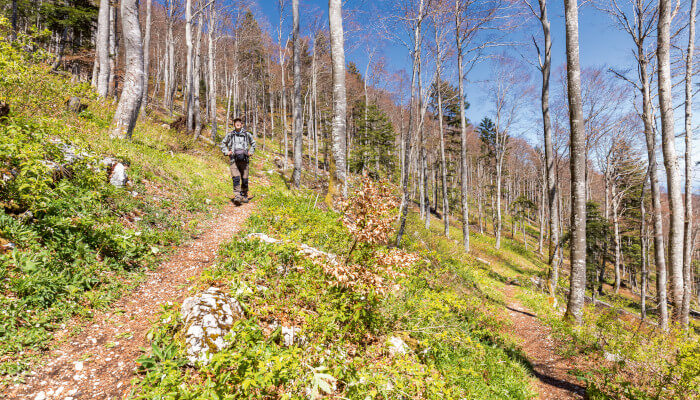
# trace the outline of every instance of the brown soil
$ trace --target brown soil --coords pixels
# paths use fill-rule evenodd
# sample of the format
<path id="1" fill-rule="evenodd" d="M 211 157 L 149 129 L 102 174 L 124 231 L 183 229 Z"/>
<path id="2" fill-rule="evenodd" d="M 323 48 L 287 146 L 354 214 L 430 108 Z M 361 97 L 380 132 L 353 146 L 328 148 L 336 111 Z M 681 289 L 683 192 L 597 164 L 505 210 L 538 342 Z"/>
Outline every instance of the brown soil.
<path id="1" fill-rule="evenodd" d="M 240 207 L 228 205 L 216 217 L 199 227 L 202 233 L 192 241 L 178 248 L 171 258 L 156 270 L 147 272 L 146 281 L 138 288 L 114 304 L 110 310 L 98 313 L 94 316 L 92 325 L 87 326 L 77 335 L 70 337 L 70 326 L 56 336 L 68 338 L 43 358 L 47 364 L 35 368 L 27 378 L 25 383 L 7 388 L 3 398 L 13 399 L 122 399 L 129 393 L 136 366 L 135 361 L 142 353 L 140 348 L 149 346 L 146 336 L 163 305 L 169 302 L 179 304 L 188 294 L 194 278 L 198 277 L 203 269 L 214 263 L 220 245 L 238 231 L 255 206 L 251 203 Z"/>
<path id="2" fill-rule="evenodd" d="M 516 287 L 508 284 L 505 288 L 507 308 L 513 328 L 513 334 L 519 339 L 519 343 L 527 359 L 531 364 L 538 399 L 547 400 L 585 399 L 585 388 L 576 382 L 576 378 L 568 373 L 577 364 L 572 360 L 558 355 L 556 351 L 557 344 L 551 336 L 551 329 L 542 322 L 516 298 Z"/>

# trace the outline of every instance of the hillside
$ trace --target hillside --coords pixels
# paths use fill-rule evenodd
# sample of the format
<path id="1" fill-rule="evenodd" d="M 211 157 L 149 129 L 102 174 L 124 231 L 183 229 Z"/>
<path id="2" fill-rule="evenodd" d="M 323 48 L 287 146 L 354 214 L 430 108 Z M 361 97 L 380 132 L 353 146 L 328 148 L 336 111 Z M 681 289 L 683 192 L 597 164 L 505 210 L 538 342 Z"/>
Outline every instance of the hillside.
<path id="1" fill-rule="evenodd" d="M 270 139 L 252 160 L 253 202 L 238 209 L 230 205 L 230 175 L 218 149 L 168 128 L 172 119 L 156 112 L 141 118 L 131 141 L 110 140 L 107 131 L 115 105 L 97 98 L 88 85 L 73 83 L 41 62 L 41 51 L 31 55 L 0 41 L 0 91 L 11 112 L 0 121 L 1 214 L 0 369 L 2 390 L 12 398 L 259 399 L 349 398 L 354 399 L 481 399 L 582 398 L 698 398 L 700 345 L 696 336 L 664 335 L 635 320 L 620 318 L 615 308 L 598 310 L 587 306 L 582 326 L 572 326 L 561 320 L 563 297 L 555 301 L 540 289 L 547 269 L 544 260 L 516 236 L 504 233 L 499 251 L 491 234 L 472 233 L 471 253 L 464 253 L 457 223 L 450 239 L 443 237 L 439 219 L 433 219 L 428 229 L 412 209 L 401 249 L 385 246 L 394 234 L 399 192 L 393 183 L 352 176 L 348 200 L 330 205 L 323 203 L 322 180 L 307 172 L 301 177 L 308 187 L 290 190 L 290 170 L 279 169 L 279 138 Z M 198 343 L 203 346 L 222 346 L 219 352 L 192 362 L 190 327 L 204 324 L 188 316 L 193 302 L 207 295 L 215 299 L 216 332 Z M 126 166 L 128 181 L 123 188 L 110 183 L 115 168 L 107 159 Z M 88 108 L 77 112 L 64 104 L 75 95 Z M 528 243 L 536 242 L 536 228 L 528 223 Z M 235 320 L 222 323 L 230 311 Z"/>

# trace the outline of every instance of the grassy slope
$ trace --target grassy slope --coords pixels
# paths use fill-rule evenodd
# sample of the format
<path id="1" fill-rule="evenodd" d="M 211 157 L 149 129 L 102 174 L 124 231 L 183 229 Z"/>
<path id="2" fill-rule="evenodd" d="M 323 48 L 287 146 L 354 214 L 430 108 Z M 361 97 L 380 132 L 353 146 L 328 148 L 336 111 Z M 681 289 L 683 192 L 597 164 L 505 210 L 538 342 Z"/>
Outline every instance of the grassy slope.
<path id="1" fill-rule="evenodd" d="M 137 126 L 133 141 L 111 141 L 106 132 L 115 106 L 112 101 L 99 101 L 88 85 L 71 83 L 67 78 L 50 72 L 39 52 L 31 57 L 0 39 L 0 100 L 8 102 L 12 111 L 9 118 L 0 122 L 0 172 L 9 179 L 0 183 L 0 292 L 0 372 L 7 379 L 28 368 L 51 342 L 52 334 L 71 318 L 77 317 L 77 327 L 87 322 L 96 308 L 103 308 L 141 280 L 144 269 L 158 262 L 176 245 L 194 231 L 197 221 L 225 202 L 229 187 L 227 170 L 217 152 L 163 127 L 157 119 L 142 119 Z M 113 188 L 107 181 L 107 171 L 98 163 L 103 156 L 110 156 L 128 165 L 130 185 L 123 189 Z M 71 165 L 62 176 L 54 176 L 46 161 L 65 163 L 58 140 L 90 155 Z M 64 103 L 70 96 L 79 96 L 89 108 L 79 114 L 67 110 Z"/>

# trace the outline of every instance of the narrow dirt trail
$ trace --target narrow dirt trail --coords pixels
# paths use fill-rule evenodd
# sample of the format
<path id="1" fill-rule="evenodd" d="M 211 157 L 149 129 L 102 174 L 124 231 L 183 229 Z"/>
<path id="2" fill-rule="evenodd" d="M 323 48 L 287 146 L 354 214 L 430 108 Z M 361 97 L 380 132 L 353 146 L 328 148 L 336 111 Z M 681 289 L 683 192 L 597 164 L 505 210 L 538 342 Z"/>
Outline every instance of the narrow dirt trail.
<path id="1" fill-rule="evenodd" d="M 507 310 L 514 329 L 514 334 L 519 340 L 521 347 L 532 367 L 532 372 L 535 378 L 535 388 L 540 400 L 554 400 L 585 399 L 585 388 L 576 382 L 576 378 L 567 373 L 574 368 L 573 362 L 569 359 L 561 357 L 556 351 L 557 344 L 551 336 L 551 329 L 543 323 L 517 299 L 516 294 L 517 288 L 511 285 L 506 285 L 505 289 Z"/>
<path id="2" fill-rule="evenodd" d="M 147 272 L 146 280 L 136 289 L 115 303 L 109 311 L 96 313 L 91 324 L 78 334 L 67 339 L 45 357 L 46 364 L 35 369 L 23 384 L 9 387 L 3 397 L 9 399 L 31 399 L 35 400 L 54 399 L 70 400 L 85 399 L 122 399 L 130 391 L 130 381 L 134 377 L 135 361 L 141 353 L 139 348 L 148 346 L 146 335 L 163 304 L 170 302 L 177 304 L 187 296 L 191 278 L 199 276 L 203 269 L 214 263 L 220 245 L 241 228 L 243 223 L 255 208 L 254 203 L 239 207 L 228 205 L 223 208 L 217 216 L 199 226 L 202 233 L 196 238 L 178 248 L 174 254 L 156 270 Z M 57 337 L 64 337 L 69 334 L 67 330 L 57 333 Z"/>

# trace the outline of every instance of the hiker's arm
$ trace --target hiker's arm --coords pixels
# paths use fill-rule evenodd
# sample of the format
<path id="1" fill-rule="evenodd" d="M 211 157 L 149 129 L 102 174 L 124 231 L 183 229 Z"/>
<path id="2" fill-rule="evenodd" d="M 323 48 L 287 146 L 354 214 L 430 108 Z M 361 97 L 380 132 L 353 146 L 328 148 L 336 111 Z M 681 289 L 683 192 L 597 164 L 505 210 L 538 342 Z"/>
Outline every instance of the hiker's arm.
<path id="1" fill-rule="evenodd" d="M 254 151 L 255 153 L 256 146 L 256 142 L 253 134 L 249 132 L 248 133 L 248 138 L 250 146 L 249 155 L 253 155 Z"/>
<path id="2" fill-rule="evenodd" d="M 229 144 L 231 134 L 227 133 L 222 140 L 219 146 L 221 150 L 224 155 L 230 155 Z"/>

